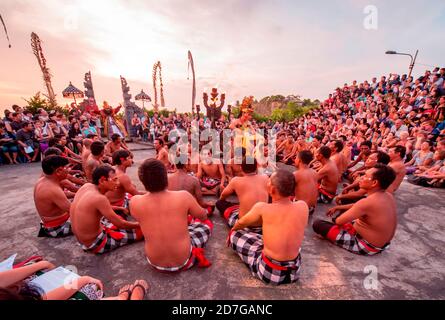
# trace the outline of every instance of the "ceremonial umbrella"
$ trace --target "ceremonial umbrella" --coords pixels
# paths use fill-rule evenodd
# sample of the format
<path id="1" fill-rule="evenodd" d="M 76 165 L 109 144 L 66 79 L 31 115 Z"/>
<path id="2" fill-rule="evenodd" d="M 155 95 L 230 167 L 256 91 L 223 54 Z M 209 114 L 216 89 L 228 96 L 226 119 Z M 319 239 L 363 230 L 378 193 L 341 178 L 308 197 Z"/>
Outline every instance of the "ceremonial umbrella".
<path id="1" fill-rule="evenodd" d="M 141 92 L 135 96 L 136 101 L 137 100 L 141 100 L 143 104 L 143 109 L 144 107 L 144 102 L 146 101 L 150 102 L 151 101 L 151 97 L 142 90 L 141 91 Z"/>
<path id="2" fill-rule="evenodd" d="M 71 82 L 70 82 L 68 87 L 65 89 L 64 89 L 62 93 L 64 98 L 73 98 L 77 106 L 76 98 L 83 98 L 84 96 L 84 95 L 83 91 L 80 90 L 74 86 L 73 86 Z"/>

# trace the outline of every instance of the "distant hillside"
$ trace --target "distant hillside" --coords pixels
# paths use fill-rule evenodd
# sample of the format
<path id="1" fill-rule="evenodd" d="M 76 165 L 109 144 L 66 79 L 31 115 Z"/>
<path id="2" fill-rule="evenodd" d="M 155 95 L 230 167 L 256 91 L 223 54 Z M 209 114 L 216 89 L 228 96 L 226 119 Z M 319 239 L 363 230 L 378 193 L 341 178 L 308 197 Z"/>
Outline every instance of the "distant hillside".
<path id="1" fill-rule="evenodd" d="M 290 95 L 286 96 L 280 95 L 273 95 L 262 98 L 260 101 L 256 101 L 253 105 L 255 109 L 255 112 L 262 116 L 270 117 L 275 109 L 285 109 L 288 105 L 288 103 L 296 103 L 294 104 L 301 107 L 303 106 L 303 102 L 300 97 L 301 96 L 295 95 Z"/>

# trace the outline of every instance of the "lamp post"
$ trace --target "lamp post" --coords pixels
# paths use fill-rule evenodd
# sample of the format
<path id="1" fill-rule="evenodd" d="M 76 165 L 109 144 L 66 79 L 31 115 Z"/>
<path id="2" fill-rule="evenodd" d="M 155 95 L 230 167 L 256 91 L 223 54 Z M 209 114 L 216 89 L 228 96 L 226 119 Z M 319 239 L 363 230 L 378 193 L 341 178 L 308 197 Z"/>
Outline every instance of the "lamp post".
<path id="1" fill-rule="evenodd" d="M 391 51 L 386 51 L 386 54 L 393 55 L 402 55 L 409 56 L 411 59 L 411 61 L 409 69 L 410 70 L 409 73 L 408 78 L 411 76 L 416 60 L 418 53 L 419 49 L 418 51 L 417 49 L 414 57 L 410 54 L 406 53 L 402 53 L 390 50 Z"/>

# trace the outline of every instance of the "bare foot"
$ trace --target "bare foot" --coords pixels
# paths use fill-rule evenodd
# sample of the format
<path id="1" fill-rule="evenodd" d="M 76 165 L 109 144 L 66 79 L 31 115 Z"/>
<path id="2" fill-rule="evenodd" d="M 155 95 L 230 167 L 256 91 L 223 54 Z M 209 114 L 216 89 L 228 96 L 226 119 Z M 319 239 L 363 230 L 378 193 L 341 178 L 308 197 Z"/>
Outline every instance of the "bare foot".
<path id="1" fill-rule="evenodd" d="M 145 296 L 149 288 L 149 286 L 145 280 L 136 280 L 133 286 L 133 289 L 131 295 L 130 300 L 142 300 Z"/>
<path id="2" fill-rule="evenodd" d="M 133 285 L 124 285 L 120 290 L 118 296 L 118 300 L 129 300 L 130 297 L 132 293 L 133 287 Z"/>

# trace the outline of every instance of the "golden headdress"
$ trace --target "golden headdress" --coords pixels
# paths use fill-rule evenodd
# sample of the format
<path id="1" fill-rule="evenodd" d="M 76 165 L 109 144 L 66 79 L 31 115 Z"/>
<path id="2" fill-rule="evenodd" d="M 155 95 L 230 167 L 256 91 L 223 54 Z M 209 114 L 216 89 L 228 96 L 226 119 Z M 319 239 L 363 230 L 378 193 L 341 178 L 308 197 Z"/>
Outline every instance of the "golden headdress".
<path id="1" fill-rule="evenodd" d="M 252 103 L 253 105 L 254 98 L 253 96 L 249 96 L 244 98 L 240 107 L 240 112 L 242 113 L 246 113 L 251 114 L 255 111 L 254 110 Z"/>

